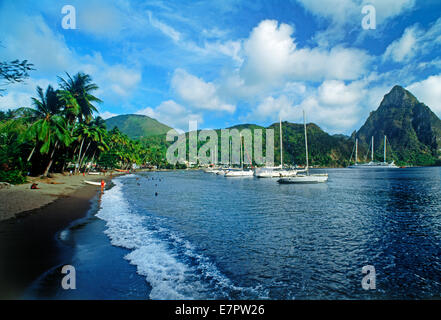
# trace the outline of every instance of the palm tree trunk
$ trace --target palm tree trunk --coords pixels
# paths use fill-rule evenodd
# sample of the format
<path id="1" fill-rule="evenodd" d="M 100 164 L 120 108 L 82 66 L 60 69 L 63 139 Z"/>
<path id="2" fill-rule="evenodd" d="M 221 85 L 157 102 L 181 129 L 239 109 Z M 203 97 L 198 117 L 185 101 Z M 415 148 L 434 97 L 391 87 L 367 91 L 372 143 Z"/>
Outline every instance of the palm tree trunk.
<path id="1" fill-rule="evenodd" d="M 54 148 L 51 154 L 49 163 L 43 175 L 46 177 L 47 177 L 49 171 L 51 166 L 52 166 L 55 152 L 57 148 L 58 144 L 58 141 L 57 141 L 54 146 Z"/>
<path id="2" fill-rule="evenodd" d="M 27 159 L 27 161 L 28 163 L 31 159 L 36 148 L 35 146 L 34 146 L 30 154 Z"/>
<path id="3" fill-rule="evenodd" d="M 80 157 L 80 161 L 79 168 L 81 168 L 83 163 L 84 158 L 86 154 L 91 143 L 91 142 L 90 140 L 81 158 Z"/>
<path id="4" fill-rule="evenodd" d="M 79 163 L 81 156 L 82 149 L 85 138 L 83 138 L 81 144 L 80 149 L 78 155 L 77 163 L 76 163 L 77 165 L 75 169 L 75 174 L 79 173 Z"/>
<path id="5" fill-rule="evenodd" d="M 91 163 L 93 164 L 94 158 L 96 153 L 96 149 L 95 148 L 93 155 L 91 159 Z"/>

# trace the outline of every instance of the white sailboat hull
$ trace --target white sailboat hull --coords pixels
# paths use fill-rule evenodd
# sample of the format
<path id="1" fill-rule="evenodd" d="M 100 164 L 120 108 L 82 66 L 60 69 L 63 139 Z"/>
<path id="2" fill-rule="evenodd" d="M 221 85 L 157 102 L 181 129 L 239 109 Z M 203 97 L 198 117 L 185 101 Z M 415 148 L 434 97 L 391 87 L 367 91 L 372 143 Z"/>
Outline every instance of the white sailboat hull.
<path id="1" fill-rule="evenodd" d="M 298 171 L 296 171 L 296 175 L 291 177 L 284 177 L 276 181 L 281 184 L 313 184 L 324 183 L 328 181 L 328 174 L 309 174 L 309 167 L 308 150 L 307 131 L 305 113 L 303 110 L 304 125 L 305 143 L 305 149 L 306 165 L 305 170 L 301 170 L 301 172 L 305 172 L 305 174 L 298 174 L 297 175 Z"/>
<path id="2" fill-rule="evenodd" d="M 273 169 L 269 169 L 266 168 L 262 169 L 256 169 L 254 173 L 255 176 L 259 178 L 273 178 L 288 177 L 292 177 L 297 175 L 298 171 L 296 170 L 289 170 Z"/>
<path id="3" fill-rule="evenodd" d="M 356 144 L 355 151 L 356 149 L 355 160 L 355 164 L 348 166 L 348 168 L 355 169 L 392 169 L 399 168 L 399 167 L 395 165 L 394 160 L 390 163 L 387 162 L 387 138 L 388 137 L 384 136 L 384 161 L 382 162 L 378 162 L 374 161 L 374 138 L 372 135 L 372 141 L 370 146 L 371 148 L 371 160 L 369 163 L 365 163 L 359 164 L 358 161 L 358 139 L 356 139 Z"/>
<path id="4" fill-rule="evenodd" d="M 101 186 L 101 182 L 96 182 L 92 181 L 84 180 L 84 184 L 85 183 L 90 185 Z M 105 183 L 104 184 L 105 186 Z"/>
<path id="5" fill-rule="evenodd" d="M 252 177 L 253 175 L 253 171 L 249 170 L 240 170 L 236 171 L 227 171 L 224 176 L 227 177 Z"/>
<path id="6" fill-rule="evenodd" d="M 369 162 L 371 163 L 361 164 L 357 164 L 349 166 L 348 168 L 355 169 L 393 169 L 400 168 L 393 163 L 377 162 Z"/>
<path id="7" fill-rule="evenodd" d="M 293 177 L 282 178 L 278 180 L 278 183 L 283 184 L 309 184 L 324 183 L 328 181 L 328 174 L 321 174 L 305 175 L 301 174 L 303 175 L 297 175 Z"/>

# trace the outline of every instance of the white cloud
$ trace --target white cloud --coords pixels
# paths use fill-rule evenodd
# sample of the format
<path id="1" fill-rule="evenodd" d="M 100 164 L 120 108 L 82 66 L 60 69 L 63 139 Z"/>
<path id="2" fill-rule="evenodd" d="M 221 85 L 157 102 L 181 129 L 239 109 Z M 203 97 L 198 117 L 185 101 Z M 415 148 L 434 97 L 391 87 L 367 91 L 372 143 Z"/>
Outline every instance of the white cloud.
<path id="1" fill-rule="evenodd" d="M 416 0 L 297 0 L 306 10 L 310 12 L 318 18 L 320 23 L 326 22 L 327 26 L 325 30 L 321 29 L 314 35 L 313 40 L 322 47 L 330 47 L 345 40 L 346 35 L 354 33 L 358 33 L 359 37 L 358 41 L 365 37 L 378 37 L 387 27 L 387 22 L 393 18 L 413 8 L 415 4 Z M 362 28 L 361 23 L 364 16 L 361 9 L 366 5 L 373 5 L 376 10 L 376 31 L 370 30 L 366 31 Z"/>
<path id="2" fill-rule="evenodd" d="M 432 52 L 434 48 L 441 45 L 441 18 L 439 18 L 431 27 L 426 30 L 421 29 L 418 24 L 416 24 L 405 29 L 402 36 L 398 39 L 392 42 L 387 48 L 383 56 L 383 60 L 391 60 L 397 62 L 404 63 L 409 61 L 418 55 L 423 56 L 424 54 Z"/>
<path id="3" fill-rule="evenodd" d="M 99 116 L 104 119 L 108 119 L 119 115 L 117 114 L 106 111 L 103 112 L 101 112 L 100 111 Z"/>
<path id="4" fill-rule="evenodd" d="M 441 116 L 441 74 L 439 75 L 431 76 L 426 79 L 412 84 L 407 87 L 407 91 L 408 90 L 414 94 L 418 99 L 420 101 L 424 103 L 428 106 L 439 116 Z"/>
<path id="5" fill-rule="evenodd" d="M 188 131 L 189 125 L 189 121 L 197 121 L 199 125 L 203 123 L 203 119 L 200 114 L 194 113 L 172 100 L 168 100 L 163 102 L 155 108 L 148 107 L 144 109 L 138 111 L 137 114 L 145 115 L 155 119 L 167 125 L 184 132 Z"/>
<path id="6" fill-rule="evenodd" d="M 45 79 L 29 79 L 22 83 L 17 83 L 5 86 L 6 92 L 3 92 L 3 96 L 0 96 L 0 110 L 15 109 L 21 107 L 32 107 L 32 102 L 31 97 L 37 97 L 36 87 L 39 86 L 45 90 L 49 84 L 51 84 L 49 80 Z"/>
<path id="7" fill-rule="evenodd" d="M 42 16 L 38 14 L 30 16 L 14 7 L 13 3 L 5 2 L 0 5 L 0 30 L 8 30 L 8 32 L 2 32 L 2 59 L 11 60 L 17 59 L 24 60 L 26 59 L 33 63 L 36 69 L 43 72 L 49 73 L 60 70 L 65 70 L 69 67 L 71 62 L 72 52 L 66 45 L 62 36 L 53 32 L 45 22 Z"/>
<path id="8" fill-rule="evenodd" d="M 401 14 L 414 8 L 416 0 L 362 0 L 362 6 L 368 4 L 372 4 L 376 9 L 377 19 L 377 23 L 381 24 L 388 19 L 393 18 Z"/>
<path id="9" fill-rule="evenodd" d="M 136 70 L 130 69 L 125 67 L 121 65 L 115 65 L 108 67 L 103 76 L 111 84 L 110 86 L 117 95 L 124 96 L 128 96 L 132 91 L 136 89 L 141 80 L 141 74 Z"/>
<path id="10" fill-rule="evenodd" d="M 270 96 L 265 98 L 257 107 L 250 118 L 262 120 L 266 120 L 269 119 L 273 121 L 277 120 L 283 114 L 290 110 L 294 107 L 292 102 L 286 95 L 282 95 L 276 98 Z"/>
<path id="11" fill-rule="evenodd" d="M 180 40 L 181 38 L 181 34 L 173 28 L 165 23 L 160 21 L 153 17 L 152 11 L 148 11 L 147 14 L 151 25 L 159 30 L 165 35 L 172 39 L 172 40 L 176 42 Z"/>
<path id="12" fill-rule="evenodd" d="M 180 99 L 196 108 L 203 110 L 225 111 L 232 113 L 235 111 L 235 106 L 224 102 L 218 95 L 216 86 L 212 82 L 207 82 L 189 73 L 182 69 L 177 69 L 174 73 L 171 84 L 172 87 Z"/>
<path id="13" fill-rule="evenodd" d="M 409 60 L 414 57 L 417 51 L 417 39 L 421 31 L 415 26 L 406 29 L 403 34 L 401 38 L 396 40 L 389 45 L 386 50 L 382 59 L 386 60 L 390 59 L 396 62 L 404 62 Z"/>
<path id="14" fill-rule="evenodd" d="M 123 26 L 127 24 L 128 20 L 127 13 L 122 8 L 118 8 L 116 3 L 107 1 L 87 0 L 89 1 L 82 1 L 75 4 L 77 17 L 77 27 L 79 31 L 88 33 L 98 37 L 113 38 L 120 35 L 121 31 L 123 31 Z"/>
<path id="15" fill-rule="evenodd" d="M 336 47 L 330 50 L 318 48 L 297 48 L 295 40 L 292 36 L 293 30 L 289 25 L 283 24 L 278 25 L 278 22 L 273 20 L 265 20 L 260 23 L 252 32 L 245 45 L 245 51 L 247 59 L 243 72 L 248 82 L 259 81 L 266 81 L 271 82 L 280 80 L 286 77 L 292 80 L 306 80 L 319 81 L 325 79 L 331 79 L 350 80 L 359 78 L 365 71 L 366 65 L 369 59 L 367 54 L 363 51 L 355 49 L 349 49 L 341 47 Z"/>
<path id="16" fill-rule="evenodd" d="M 366 85 L 365 81 L 355 81 L 347 85 L 343 81 L 327 80 L 322 83 L 317 89 L 310 89 L 309 92 L 304 92 L 303 97 L 298 104 L 295 104 L 293 99 L 285 94 L 275 97 L 271 96 L 267 97 L 253 110 L 247 116 L 247 120 L 264 120 L 277 121 L 280 117 L 284 120 L 296 122 L 302 122 L 302 111 L 305 110 L 308 122 L 314 122 L 329 132 L 334 133 L 346 132 L 354 127 L 360 121 L 360 115 L 367 109 L 366 102 L 371 100 L 365 100 L 367 93 Z"/>
<path id="17" fill-rule="evenodd" d="M 242 45 L 241 41 L 233 41 L 229 41 L 223 42 L 218 41 L 214 42 L 205 42 L 204 49 L 200 51 L 204 51 L 203 54 L 217 55 L 221 54 L 231 58 L 240 66 L 243 62 L 243 59 L 241 55 Z"/>
<path id="18" fill-rule="evenodd" d="M 297 0 L 305 9 L 317 16 L 326 18 L 331 19 L 334 21 L 344 21 L 358 9 L 359 5 L 355 1 L 349 0 Z"/>
<path id="19" fill-rule="evenodd" d="M 294 28 L 284 23 L 280 24 L 274 20 L 265 20 L 253 29 L 248 39 L 244 40 L 244 63 L 239 72 L 226 80 L 224 86 L 228 92 L 235 92 L 239 96 L 252 96 L 265 93 L 290 81 L 321 81 L 329 79 L 344 80 L 354 80 L 362 77 L 366 70 L 371 58 L 365 51 L 351 48 L 335 47 L 329 50 L 321 47 L 309 48 L 298 48 L 293 36 Z"/>
<path id="20" fill-rule="evenodd" d="M 363 85 L 359 82 L 355 82 L 347 86 L 343 81 L 330 80 L 324 82 L 318 89 L 318 96 L 320 102 L 326 105 L 354 105 L 362 98 L 363 94 Z"/>
<path id="21" fill-rule="evenodd" d="M 319 17 L 330 19 L 335 24 L 343 25 L 347 24 L 352 25 L 360 25 L 362 16 L 361 11 L 364 5 L 370 4 L 375 7 L 377 15 L 377 23 L 381 24 L 388 19 L 395 17 L 407 10 L 413 8 L 415 4 L 415 0 L 297 0 L 305 9 Z"/>

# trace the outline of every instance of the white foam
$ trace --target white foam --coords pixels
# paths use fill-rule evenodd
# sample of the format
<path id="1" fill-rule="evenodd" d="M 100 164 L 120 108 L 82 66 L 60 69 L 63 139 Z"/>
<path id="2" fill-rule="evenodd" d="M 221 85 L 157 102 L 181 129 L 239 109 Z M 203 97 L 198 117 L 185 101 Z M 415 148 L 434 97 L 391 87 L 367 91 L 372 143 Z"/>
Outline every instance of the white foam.
<path id="1" fill-rule="evenodd" d="M 150 295 L 150 299 L 229 299 L 232 292 L 247 297 L 251 296 L 255 298 L 261 297 L 255 289 L 243 288 L 234 286 L 230 280 L 219 272 L 215 265 L 202 255 L 197 254 L 190 242 L 181 238 L 171 231 L 161 227 L 155 228 L 147 228 L 147 217 L 131 211 L 128 203 L 124 197 L 122 180 L 118 178 L 114 180 L 115 186 L 102 195 L 101 207 L 97 214 L 99 218 L 106 221 L 107 230 L 105 232 L 111 240 L 111 244 L 133 250 L 124 257 L 132 264 L 136 266 L 138 274 L 145 276 L 152 289 Z"/>

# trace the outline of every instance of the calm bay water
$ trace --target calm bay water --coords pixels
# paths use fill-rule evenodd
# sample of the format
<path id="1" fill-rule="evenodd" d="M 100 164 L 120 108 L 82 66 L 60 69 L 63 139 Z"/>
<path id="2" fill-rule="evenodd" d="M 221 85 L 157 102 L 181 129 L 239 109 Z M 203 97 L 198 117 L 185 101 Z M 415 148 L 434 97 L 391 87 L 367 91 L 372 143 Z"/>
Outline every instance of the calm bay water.
<path id="1" fill-rule="evenodd" d="M 59 288 L 59 269 L 50 271 L 29 290 L 26 297 L 105 299 L 370 299 L 392 299 L 441 298 L 441 168 L 412 168 L 392 170 L 374 170 L 342 169 L 328 170 L 329 182 L 323 185 L 280 185 L 273 179 L 239 178 L 226 178 L 197 171 L 141 173 L 114 179 L 115 186 L 104 193 L 98 209 L 88 218 L 60 234 L 61 244 L 74 247 L 74 255 L 70 263 L 77 269 L 77 290 L 65 291 Z M 361 286 L 362 268 L 366 265 L 373 265 L 376 270 L 376 290 L 364 291 Z"/>

